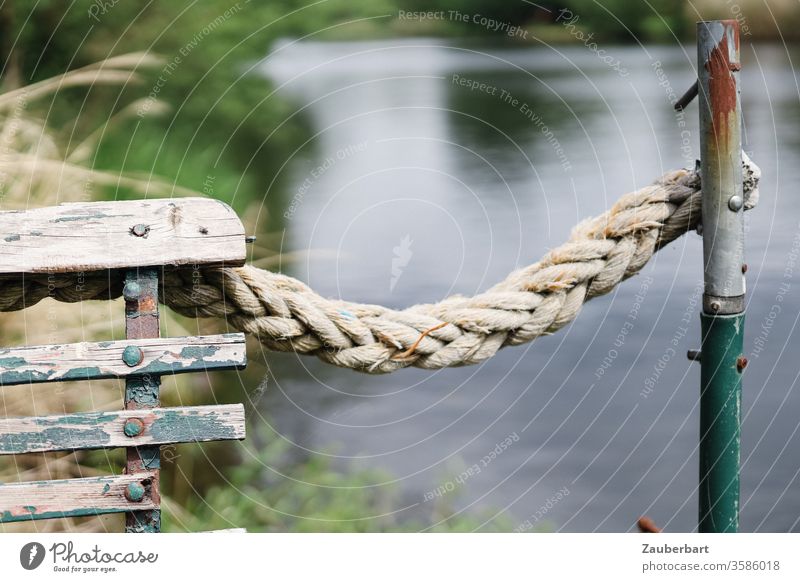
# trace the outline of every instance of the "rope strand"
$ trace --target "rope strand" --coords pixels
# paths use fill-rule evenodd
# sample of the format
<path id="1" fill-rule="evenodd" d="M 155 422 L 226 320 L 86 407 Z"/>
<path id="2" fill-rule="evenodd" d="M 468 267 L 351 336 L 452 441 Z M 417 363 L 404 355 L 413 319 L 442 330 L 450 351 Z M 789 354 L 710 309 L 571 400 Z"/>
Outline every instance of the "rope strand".
<path id="1" fill-rule="evenodd" d="M 316 355 L 329 364 L 370 373 L 386 373 L 409 366 L 432 369 L 481 363 L 503 347 L 523 344 L 556 331 L 574 319 L 585 301 L 610 292 L 622 281 L 638 273 L 656 251 L 698 225 L 701 213 L 700 175 L 695 171 L 679 170 L 667 174 L 652 185 L 626 195 L 604 214 L 576 225 L 568 242 L 548 252 L 539 262 L 516 271 L 489 290 L 473 297 L 452 296 L 436 304 L 421 304 L 402 310 L 323 298 L 301 282 L 291 277 L 248 266 L 237 268 L 203 268 L 200 273 L 183 270 L 164 270 L 162 302 L 184 316 L 225 318 L 231 327 L 253 335 L 270 350 Z M 49 296 L 63 302 L 119 298 L 123 286 L 118 272 L 100 272 L 81 275 L 69 274 L 0 278 L 0 311 L 14 311 L 28 307 Z M 743 161 L 746 210 L 756 206 L 760 171 L 745 154 Z"/>

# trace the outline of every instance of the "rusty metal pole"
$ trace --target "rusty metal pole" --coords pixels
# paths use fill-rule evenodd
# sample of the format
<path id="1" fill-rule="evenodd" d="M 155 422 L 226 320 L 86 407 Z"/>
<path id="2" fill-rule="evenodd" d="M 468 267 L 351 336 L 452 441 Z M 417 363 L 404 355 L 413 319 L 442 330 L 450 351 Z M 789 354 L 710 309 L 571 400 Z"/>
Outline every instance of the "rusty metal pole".
<path id="1" fill-rule="evenodd" d="M 125 300 L 126 338 L 131 339 L 158 338 L 160 334 L 158 294 L 158 270 L 154 268 L 143 268 L 127 271 L 123 292 Z M 128 474 L 139 473 L 147 475 L 138 486 L 125 492 L 130 501 L 140 501 L 146 496 L 160 504 L 159 482 L 160 474 L 160 446 L 127 447 L 127 459 L 126 470 Z M 125 410 L 144 410 L 160 406 L 160 377 L 150 374 L 130 376 L 126 381 Z M 156 533 L 160 531 L 160 509 L 126 512 L 126 533 Z M 123 360 L 131 367 L 138 365 L 142 360 L 143 355 L 138 347 L 130 346 L 123 352 Z M 138 436 L 139 423 L 128 421 L 123 429 L 128 436 Z M 135 226 L 131 234 L 140 237 Z"/>
<path id="2" fill-rule="evenodd" d="M 697 23 L 698 75 L 700 122 L 704 279 L 703 312 L 701 316 L 702 344 L 700 418 L 699 532 L 734 532 L 738 530 L 740 444 L 741 376 L 744 366 L 742 357 L 745 307 L 743 193 L 741 139 L 741 106 L 739 90 L 739 29 L 735 19 Z"/>

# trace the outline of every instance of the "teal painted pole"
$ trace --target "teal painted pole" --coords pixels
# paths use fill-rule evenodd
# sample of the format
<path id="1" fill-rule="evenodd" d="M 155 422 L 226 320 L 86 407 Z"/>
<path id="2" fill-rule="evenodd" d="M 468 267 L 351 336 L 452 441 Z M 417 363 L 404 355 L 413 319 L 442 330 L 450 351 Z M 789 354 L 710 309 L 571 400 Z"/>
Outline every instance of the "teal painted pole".
<path id="1" fill-rule="evenodd" d="M 123 295 L 125 299 L 126 339 L 141 339 L 156 338 L 160 337 L 158 296 L 159 274 L 156 268 L 132 269 L 126 273 Z M 139 473 L 148 475 L 147 479 L 125 493 L 130 501 L 140 501 L 147 493 L 154 502 L 160 503 L 159 481 L 160 477 L 160 447 L 156 445 L 126 448 L 127 455 L 126 472 L 130 474 Z M 152 374 L 130 376 L 126 379 L 125 410 L 142 410 L 144 416 L 148 409 L 160 406 L 160 376 Z M 126 533 L 159 533 L 161 528 L 161 509 L 149 509 L 126 512 Z M 135 349 L 129 351 L 123 352 L 123 361 L 131 367 L 141 362 L 142 352 Z M 133 236 L 140 236 L 137 232 L 146 232 L 146 225 L 136 225 L 132 230 Z"/>
<path id="2" fill-rule="evenodd" d="M 701 317 L 702 339 L 700 419 L 700 475 L 699 498 L 699 532 L 738 532 L 740 443 L 741 375 L 745 364 L 741 356 L 743 344 L 744 314 L 724 315 L 708 315 L 704 313 Z"/>
<path id="3" fill-rule="evenodd" d="M 742 161 L 741 144 L 741 109 L 739 91 L 739 30 L 736 20 L 698 22 L 697 33 L 700 122 L 704 280 L 703 311 L 701 318 L 702 343 L 701 354 L 699 514 L 698 531 L 703 532 L 737 532 L 739 524 L 739 499 L 741 375 L 746 363 L 743 354 L 745 287 Z"/>

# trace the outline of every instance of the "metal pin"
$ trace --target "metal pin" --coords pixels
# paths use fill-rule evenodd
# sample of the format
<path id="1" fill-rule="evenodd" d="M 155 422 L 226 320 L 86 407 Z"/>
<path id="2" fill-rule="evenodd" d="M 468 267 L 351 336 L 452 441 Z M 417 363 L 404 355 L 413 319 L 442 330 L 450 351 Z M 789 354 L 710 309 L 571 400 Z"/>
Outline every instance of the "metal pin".
<path id="1" fill-rule="evenodd" d="M 143 352 L 140 347 L 134 346 L 128 346 L 123 350 L 122 357 L 124 363 L 130 367 L 134 367 L 142 363 L 144 357 Z"/>
<path id="2" fill-rule="evenodd" d="M 256 240 L 256 236 L 252 236 L 252 235 L 250 236 L 246 236 L 245 238 L 245 242 L 249 244 L 254 243 Z"/>
<path id="3" fill-rule="evenodd" d="M 138 283 L 130 281 L 124 285 L 123 292 L 123 296 L 126 301 L 134 301 L 139 299 L 141 293 L 141 289 Z"/>
<path id="4" fill-rule="evenodd" d="M 130 233 L 137 237 L 145 237 L 149 233 L 150 229 L 149 225 L 141 224 L 135 224 L 131 229 Z"/>
<path id="5" fill-rule="evenodd" d="M 698 362 L 701 361 L 702 353 L 700 350 L 694 349 L 689 349 L 687 352 L 687 357 L 690 361 L 694 361 Z"/>
<path id="6" fill-rule="evenodd" d="M 126 421 L 123 428 L 123 431 L 125 435 L 132 438 L 140 435 L 144 432 L 145 426 L 143 421 L 139 418 L 131 418 Z"/>
<path id="7" fill-rule="evenodd" d="M 125 490 L 124 495 L 127 500 L 131 502 L 141 502 L 144 498 L 145 494 L 145 490 L 144 486 L 140 483 L 129 483 Z"/>

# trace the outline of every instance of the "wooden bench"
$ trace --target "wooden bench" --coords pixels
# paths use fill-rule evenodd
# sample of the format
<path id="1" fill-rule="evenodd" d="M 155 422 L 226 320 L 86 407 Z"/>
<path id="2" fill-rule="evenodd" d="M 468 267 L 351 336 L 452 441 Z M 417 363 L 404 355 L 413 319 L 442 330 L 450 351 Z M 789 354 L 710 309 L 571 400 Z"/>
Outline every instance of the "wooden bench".
<path id="1" fill-rule="evenodd" d="M 160 532 L 160 444 L 245 439 L 245 421 L 243 404 L 161 408 L 159 396 L 161 375 L 244 368 L 246 361 L 244 334 L 175 338 L 159 338 L 159 281 L 165 267 L 213 265 L 239 266 L 245 263 L 246 251 L 244 227 L 232 209 L 219 201 L 199 198 L 67 204 L 28 211 L 0 212 L 0 276 L 21 278 L 31 274 L 100 271 L 122 271 L 124 278 L 126 340 L 73 344 L 0 348 L 0 389 L 14 390 L 13 385 L 112 378 L 125 378 L 124 410 L 0 419 L 0 455 L 87 449 L 126 448 L 127 458 L 124 474 L 89 478 L 0 484 L 0 523 L 30 520 L 126 512 L 126 532 Z"/>

